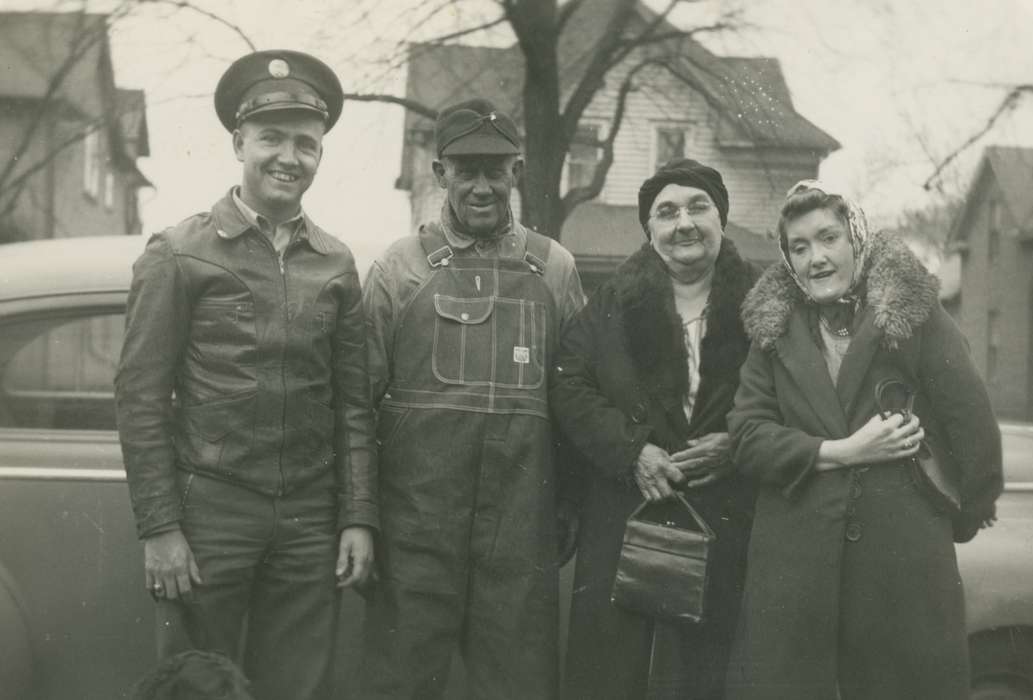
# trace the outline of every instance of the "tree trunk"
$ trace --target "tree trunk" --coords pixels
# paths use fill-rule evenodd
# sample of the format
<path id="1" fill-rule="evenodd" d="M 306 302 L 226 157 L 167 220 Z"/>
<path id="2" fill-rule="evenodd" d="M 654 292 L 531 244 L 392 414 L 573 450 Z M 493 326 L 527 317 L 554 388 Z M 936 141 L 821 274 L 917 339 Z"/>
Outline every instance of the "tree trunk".
<path id="1" fill-rule="evenodd" d="M 535 80 L 529 79 L 524 91 L 526 142 L 525 147 L 526 167 L 521 189 L 523 223 L 534 229 L 559 241 L 564 217 L 560 194 L 562 170 L 568 145 L 561 128 L 558 110 L 558 87 L 555 79 Z"/>
<path id="2" fill-rule="evenodd" d="M 555 2 L 534 1 L 518 3 L 511 8 L 509 16 L 525 58 L 525 78 L 523 93 L 525 143 L 524 148 L 526 167 L 520 187 L 522 202 L 522 222 L 532 229 L 558 240 L 564 218 L 560 194 L 562 168 L 569 145 L 562 128 L 559 88 L 558 31 Z"/>

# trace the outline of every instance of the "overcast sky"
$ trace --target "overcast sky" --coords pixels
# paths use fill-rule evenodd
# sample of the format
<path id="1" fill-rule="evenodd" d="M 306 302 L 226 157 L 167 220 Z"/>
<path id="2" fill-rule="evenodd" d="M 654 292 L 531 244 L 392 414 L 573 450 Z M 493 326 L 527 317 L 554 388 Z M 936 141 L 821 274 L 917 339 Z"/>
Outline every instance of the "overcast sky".
<path id="1" fill-rule="evenodd" d="M 774 56 L 780 59 L 798 111 L 838 139 L 845 147 L 826 160 L 820 173 L 856 196 L 876 220 L 886 225 L 905 207 L 918 208 L 935 199 L 921 188 L 935 163 L 982 124 L 1006 91 L 1000 85 L 1033 82 L 1029 29 L 1033 24 L 1033 0 L 745 0 L 747 18 L 755 28 L 732 36 L 708 37 L 704 43 L 720 54 Z M 143 193 L 145 231 L 160 229 L 208 206 L 240 177 L 229 139 L 212 113 L 211 94 L 222 69 L 248 48 L 233 30 L 195 13 L 155 8 L 116 24 L 111 32 L 117 84 L 146 90 L 152 155 L 139 164 L 157 188 Z M 398 41 L 431 37 L 470 17 L 442 11 L 418 35 L 407 30 L 427 0 L 195 0 L 239 27 L 260 48 L 292 48 L 316 53 L 334 66 L 347 89 L 401 89 L 401 75 L 370 64 L 371 59 L 394 53 Z M 304 205 L 318 222 L 347 241 L 366 260 L 409 229 L 408 200 L 392 187 L 400 165 L 402 109 L 388 105 L 348 104 L 338 126 L 327 136 L 324 162 Z M 1033 145 L 1033 94 L 984 141 Z M 976 147 L 944 181 L 948 190 L 958 190 L 970 173 L 980 149 Z M 0 0 L 2 9 L 53 9 L 57 0 Z M 495 33 L 481 42 L 507 42 L 505 33 Z M 459 5 L 469 14 L 477 4 L 470 0 Z M 106 2 L 92 2 L 93 10 L 103 10 Z"/>

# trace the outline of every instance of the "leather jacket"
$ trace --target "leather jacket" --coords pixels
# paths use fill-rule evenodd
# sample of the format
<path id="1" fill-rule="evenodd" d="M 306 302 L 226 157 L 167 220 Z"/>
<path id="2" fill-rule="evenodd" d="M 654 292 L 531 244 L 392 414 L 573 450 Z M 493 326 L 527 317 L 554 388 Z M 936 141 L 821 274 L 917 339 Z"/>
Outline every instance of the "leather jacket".
<path id="1" fill-rule="evenodd" d="M 350 250 L 306 218 L 281 257 L 269 240 L 249 224 L 228 193 L 207 213 L 198 214 L 153 237 L 136 263 L 128 302 L 126 336 L 115 384 L 117 420 L 138 534 L 143 537 L 173 526 L 182 516 L 176 469 L 226 480 L 268 495 L 282 495 L 322 477 L 339 492 L 339 527 L 358 525 L 377 527 L 376 458 L 366 355 L 366 332 L 358 277 Z"/>

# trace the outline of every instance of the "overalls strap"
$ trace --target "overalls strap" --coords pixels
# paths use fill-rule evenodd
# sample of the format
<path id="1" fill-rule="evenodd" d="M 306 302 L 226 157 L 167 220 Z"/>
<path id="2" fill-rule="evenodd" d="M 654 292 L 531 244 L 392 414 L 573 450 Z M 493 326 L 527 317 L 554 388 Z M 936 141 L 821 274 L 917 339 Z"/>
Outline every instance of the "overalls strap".
<path id="1" fill-rule="evenodd" d="M 544 272 L 551 248 L 551 239 L 528 229 L 526 247 L 524 258 L 531 270 L 541 276 Z"/>
<path id="2" fill-rule="evenodd" d="M 447 267 L 455 254 L 448 242 L 439 224 L 433 223 L 421 227 L 419 233 L 419 239 L 429 265 L 433 268 Z M 547 237 L 530 230 L 526 230 L 526 241 L 523 259 L 534 274 L 540 275 L 544 273 L 551 249 L 551 239 Z"/>
<path id="3" fill-rule="evenodd" d="M 418 236 L 429 265 L 433 268 L 442 267 L 447 267 L 455 253 L 448 244 L 444 234 L 439 224 L 431 223 L 420 227 Z"/>

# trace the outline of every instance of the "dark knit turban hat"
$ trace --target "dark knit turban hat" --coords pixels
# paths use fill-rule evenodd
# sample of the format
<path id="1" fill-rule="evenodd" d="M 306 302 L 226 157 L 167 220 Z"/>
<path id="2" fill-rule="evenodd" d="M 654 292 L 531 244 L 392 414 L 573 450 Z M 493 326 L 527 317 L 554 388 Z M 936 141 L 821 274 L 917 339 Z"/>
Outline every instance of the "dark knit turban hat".
<path id="1" fill-rule="evenodd" d="M 641 185 L 638 195 L 639 220 L 648 238 L 649 234 L 647 223 L 650 216 L 650 209 L 657 195 L 669 184 L 675 184 L 697 188 L 707 193 L 717 207 L 722 228 L 726 227 L 729 207 L 729 196 L 721 175 L 718 171 L 695 160 L 684 158 L 670 160 Z"/>

